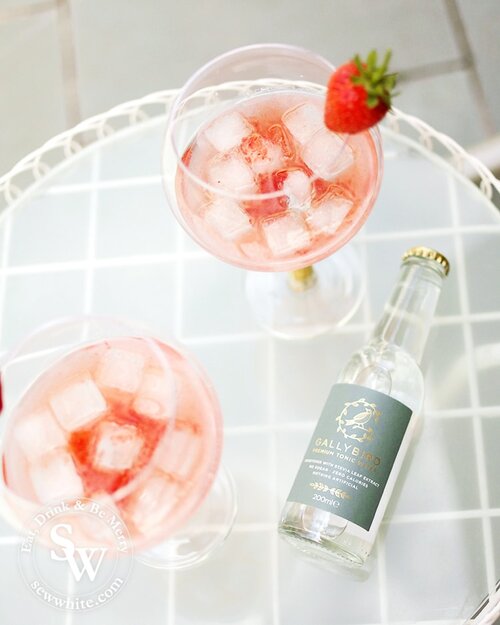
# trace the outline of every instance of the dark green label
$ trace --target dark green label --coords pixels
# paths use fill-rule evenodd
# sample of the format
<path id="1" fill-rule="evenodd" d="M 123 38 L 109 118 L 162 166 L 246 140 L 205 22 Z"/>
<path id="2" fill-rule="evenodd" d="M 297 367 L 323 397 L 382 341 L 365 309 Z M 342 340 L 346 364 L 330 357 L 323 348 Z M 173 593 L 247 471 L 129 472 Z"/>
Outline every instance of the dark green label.
<path id="1" fill-rule="evenodd" d="M 317 425 L 287 501 L 309 505 L 330 512 L 350 521 L 365 529 L 369 530 L 412 414 L 409 408 L 394 398 L 366 387 L 350 384 L 335 384 L 332 389 Z"/>

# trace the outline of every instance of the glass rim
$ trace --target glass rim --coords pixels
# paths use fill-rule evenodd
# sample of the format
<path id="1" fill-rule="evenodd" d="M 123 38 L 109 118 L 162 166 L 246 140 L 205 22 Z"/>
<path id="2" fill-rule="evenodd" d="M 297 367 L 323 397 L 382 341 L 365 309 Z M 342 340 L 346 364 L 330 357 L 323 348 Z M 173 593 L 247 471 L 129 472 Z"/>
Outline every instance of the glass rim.
<path id="1" fill-rule="evenodd" d="M 226 61 L 243 53 L 249 53 L 256 52 L 265 53 L 266 51 L 288 53 L 293 56 L 307 57 L 312 61 L 322 65 L 331 73 L 336 67 L 321 55 L 302 47 L 288 44 L 270 43 L 262 44 L 253 44 L 232 49 L 215 57 L 199 68 L 186 82 L 180 90 L 173 103 L 168 116 L 163 151 L 164 159 L 167 151 L 166 146 L 170 144 L 176 159 L 176 166 L 198 186 L 218 197 L 224 197 L 243 202 L 259 201 L 286 197 L 286 193 L 281 190 L 263 193 L 237 193 L 224 189 L 217 188 L 194 174 L 184 163 L 173 137 L 176 116 L 186 99 L 186 94 L 197 81 L 207 72 L 226 62 Z M 326 91 L 326 84 L 323 85 L 305 80 L 283 80 L 283 86 L 287 83 L 291 85 L 304 84 L 315 88 L 318 95 L 324 95 Z M 261 81 L 255 79 L 220 82 L 220 85 L 242 84 L 243 83 L 254 84 Z M 328 131 L 341 138 L 342 142 L 348 141 L 349 135 Z M 264 85 L 267 79 L 271 82 L 282 79 L 276 78 L 260 79 Z M 213 89 L 213 87 L 204 87 L 194 93 L 198 93 Z M 310 177 L 311 182 L 321 178 L 315 175 Z M 377 139 L 369 129 L 373 140 Z M 163 179 L 166 167 L 163 163 Z"/>

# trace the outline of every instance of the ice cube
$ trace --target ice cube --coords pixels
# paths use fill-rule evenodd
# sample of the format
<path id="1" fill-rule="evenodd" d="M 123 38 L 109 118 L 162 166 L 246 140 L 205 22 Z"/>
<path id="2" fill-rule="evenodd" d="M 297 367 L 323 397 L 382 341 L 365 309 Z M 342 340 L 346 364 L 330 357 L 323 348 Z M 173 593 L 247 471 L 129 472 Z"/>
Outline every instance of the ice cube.
<path id="1" fill-rule="evenodd" d="M 145 358 L 139 353 L 119 348 L 110 348 L 105 352 L 100 361 L 96 374 L 96 382 L 100 385 L 111 388 L 130 393 L 136 392 L 142 380 L 143 370 L 145 362 Z"/>
<path id="2" fill-rule="evenodd" d="M 189 424 L 177 423 L 175 428 L 172 432 L 167 434 L 167 438 L 164 447 L 160 449 L 157 459 L 157 467 L 168 474 L 174 475 L 183 479 L 189 479 L 198 464 L 198 459 L 202 449 L 201 437 Z"/>
<path id="3" fill-rule="evenodd" d="M 14 435 L 16 440 L 22 449 L 27 459 L 31 462 L 35 460 L 47 452 L 59 447 L 65 446 L 66 442 L 66 437 L 64 432 L 60 427 L 54 417 L 50 409 L 43 409 L 27 415 L 21 419 L 14 425 Z"/>
<path id="4" fill-rule="evenodd" d="M 71 383 L 62 390 L 54 395 L 49 402 L 53 412 L 57 420 L 64 430 L 71 432 L 80 428 L 97 418 L 105 412 L 107 408 L 106 402 L 95 383 L 89 378 L 85 378 Z"/>
<path id="5" fill-rule="evenodd" d="M 313 231 L 318 233 L 333 234 L 339 227 L 353 206 L 353 202 L 344 198 L 327 197 L 323 199 L 314 207 L 308 211 L 307 221 Z"/>
<path id="6" fill-rule="evenodd" d="M 160 474 L 153 474 L 144 481 L 134 493 L 126 504 L 127 520 L 132 521 L 137 530 L 144 534 L 149 533 L 160 525 L 175 506 L 178 498 L 178 484 L 167 476 Z"/>
<path id="7" fill-rule="evenodd" d="M 55 450 L 43 456 L 36 462 L 30 465 L 30 477 L 34 490 L 39 502 L 44 503 L 62 499 L 79 497 L 84 494 L 83 484 L 77 471 L 70 453 L 64 450 Z"/>
<path id="8" fill-rule="evenodd" d="M 331 180 L 353 164 L 354 159 L 351 147 L 345 143 L 342 138 L 326 129 L 323 129 L 314 134 L 303 148 L 301 156 L 304 162 L 313 172 L 317 176 L 327 180 Z"/>
<path id="9" fill-rule="evenodd" d="M 267 243 L 272 253 L 276 256 L 282 256 L 290 254 L 300 250 L 308 246 L 311 241 L 310 235 L 302 216 L 290 212 L 282 216 L 263 223 L 262 225 Z"/>
<path id="10" fill-rule="evenodd" d="M 132 468 L 141 450 L 143 444 L 143 440 L 136 427 L 129 425 L 121 425 L 111 422 L 104 422 L 99 426 L 98 436 L 93 463 L 94 467 L 101 470 L 110 471 L 121 471 Z"/>
<path id="11" fill-rule="evenodd" d="M 232 153 L 223 157 L 217 156 L 213 158 L 209 165 L 207 178 L 209 183 L 216 188 L 235 193 L 254 193 L 257 189 L 253 172 L 245 160 L 242 154 L 236 153 Z"/>
<path id="12" fill-rule="evenodd" d="M 175 400 L 175 390 L 166 378 L 166 374 L 161 369 L 147 369 L 144 374 L 142 381 L 133 403 L 134 410 L 138 413 L 154 419 L 165 419 L 173 412 Z"/>
<path id="13" fill-rule="evenodd" d="M 241 250 L 248 258 L 262 262 L 269 256 L 269 251 L 267 247 L 259 242 L 253 241 L 246 241 L 241 243 L 240 243 L 239 247 Z"/>
<path id="14" fill-rule="evenodd" d="M 255 174 L 262 174 L 271 173 L 283 166 L 284 156 L 280 147 L 257 133 L 253 133 L 242 141 L 240 149 Z"/>
<path id="15" fill-rule="evenodd" d="M 306 102 L 292 108 L 284 113 L 282 119 L 284 124 L 296 141 L 302 144 L 306 144 L 318 130 L 325 128 L 324 123 L 324 114 L 322 105 L 310 102 Z"/>
<path id="16" fill-rule="evenodd" d="M 222 153 L 227 152 L 239 145 L 244 138 L 253 132 L 253 128 L 248 122 L 240 113 L 234 111 L 232 112 L 223 114 L 210 124 L 205 131 L 205 137 L 217 151 Z"/>
<path id="17" fill-rule="evenodd" d="M 239 238 L 252 230 L 252 226 L 247 215 L 236 201 L 230 198 L 221 197 L 215 199 L 207 209 L 205 216 L 206 222 L 220 234 L 225 239 L 234 239 Z"/>
<path id="18" fill-rule="evenodd" d="M 299 169 L 297 169 L 288 171 L 283 183 L 282 190 L 288 197 L 290 208 L 301 209 L 309 207 L 311 196 L 311 185 L 310 180 L 306 173 Z"/>

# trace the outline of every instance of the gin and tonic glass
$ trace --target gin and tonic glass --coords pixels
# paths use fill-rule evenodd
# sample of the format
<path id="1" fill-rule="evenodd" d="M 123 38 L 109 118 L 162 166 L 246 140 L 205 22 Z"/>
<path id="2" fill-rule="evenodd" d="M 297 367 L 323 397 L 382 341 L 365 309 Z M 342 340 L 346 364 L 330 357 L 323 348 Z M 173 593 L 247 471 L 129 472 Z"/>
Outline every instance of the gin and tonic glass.
<path id="1" fill-rule="evenodd" d="M 215 59 L 197 71 L 181 90 L 171 109 L 163 151 L 163 178 L 168 201 L 178 221 L 196 242 L 219 259 L 248 270 L 246 292 L 258 321 L 273 333 L 289 338 L 314 336 L 346 322 L 355 312 L 360 301 L 363 285 L 361 266 L 356 253 L 348 243 L 367 219 L 378 193 L 382 170 L 381 142 L 378 129 L 347 136 L 335 134 L 326 128 L 323 117 L 326 84 L 334 68 L 328 61 L 309 51 L 291 46 L 271 44 L 250 46 L 231 51 Z"/>
<path id="2" fill-rule="evenodd" d="M 1 499 L 3 513 L 19 529 L 44 506 L 62 501 L 91 500 L 113 509 L 126 526 L 137 558 L 149 565 L 165 568 L 183 568 L 200 562 L 225 540 L 232 526 L 235 514 L 235 497 L 231 476 L 220 465 L 222 445 L 222 417 L 215 389 L 197 362 L 180 348 L 157 338 L 144 328 L 119 319 L 88 316 L 54 321 L 36 330 L 0 361 L 3 395 L 1 458 L 2 462 Z M 89 545 L 102 543 L 103 535 L 95 525 L 86 526 L 82 520 L 79 537 Z"/>

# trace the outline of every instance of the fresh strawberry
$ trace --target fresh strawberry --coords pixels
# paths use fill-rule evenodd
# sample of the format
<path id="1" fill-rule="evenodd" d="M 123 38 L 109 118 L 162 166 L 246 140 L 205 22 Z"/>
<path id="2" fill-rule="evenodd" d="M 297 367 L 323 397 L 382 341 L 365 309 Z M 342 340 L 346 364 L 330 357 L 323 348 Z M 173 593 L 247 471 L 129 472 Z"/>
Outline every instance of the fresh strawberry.
<path id="1" fill-rule="evenodd" d="M 328 84 L 325 109 L 325 125 L 334 132 L 354 134 L 363 131 L 379 122 L 391 107 L 391 98 L 398 74 L 387 74 L 391 51 L 387 51 L 382 65 L 377 66 L 377 54 L 374 49 L 369 54 L 365 63 L 356 55 L 353 60 L 339 67 L 332 75 Z"/>

